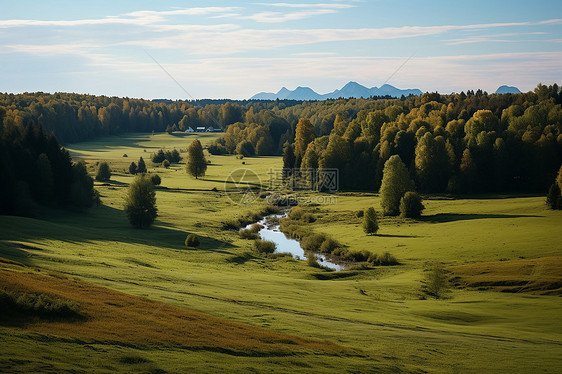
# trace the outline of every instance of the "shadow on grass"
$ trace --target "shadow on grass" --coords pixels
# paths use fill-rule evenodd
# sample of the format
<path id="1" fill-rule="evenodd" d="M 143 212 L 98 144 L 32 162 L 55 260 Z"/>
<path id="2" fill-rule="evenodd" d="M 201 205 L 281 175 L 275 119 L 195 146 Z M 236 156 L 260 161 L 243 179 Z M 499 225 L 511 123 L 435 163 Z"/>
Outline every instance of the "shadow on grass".
<path id="1" fill-rule="evenodd" d="M 449 213 L 440 213 L 433 215 L 423 216 L 418 220 L 433 223 L 441 223 L 459 221 L 465 220 L 486 219 L 502 219 L 525 218 L 540 218 L 543 216 L 535 215 L 528 215 L 506 214 L 471 214 Z"/>
<path id="2" fill-rule="evenodd" d="M 30 242 L 38 240 L 57 240 L 81 245 L 96 241 L 146 245 L 163 248 L 181 250 L 185 249 L 185 239 L 189 232 L 177 229 L 166 223 L 156 220 L 149 229 L 137 229 L 130 225 L 123 211 L 107 206 L 101 206 L 82 213 L 76 213 L 64 211 L 51 211 L 41 219 L 36 219 L 11 216 L 0 216 L 1 240 Z M 200 250 L 216 251 L 220 249 L 231 248 L 232 244 L 211 237 L 198 235 L 201 242 Z M 21 262 L 25 259 L 25 251 L 24 254 L 12 253 L 8 258 Z M 6 246 L 1 252 L 10 252 L 10 246 Z M 110 243 L 107 250 L 112 250 Z"/>
<path id="3" fill-rule="evenodd" d="M 373 235 L 379 237 L 398 238 L 418 238 L 423 236 L 413 235 L 402 235 L 384 234 L 377 234 L 379 233 Z"/>

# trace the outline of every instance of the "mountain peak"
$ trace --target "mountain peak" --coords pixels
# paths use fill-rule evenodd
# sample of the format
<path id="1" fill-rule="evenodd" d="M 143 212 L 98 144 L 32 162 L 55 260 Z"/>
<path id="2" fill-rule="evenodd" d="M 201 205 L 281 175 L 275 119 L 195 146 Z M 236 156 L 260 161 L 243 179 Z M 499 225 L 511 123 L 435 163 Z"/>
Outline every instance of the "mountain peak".
<path id="1" fill-rule="evenodd" d="M 251 100 L 271 100 L 282 99 L 295 100 L 321 100 L 343 98 L 368 98 L 374 96 L 385 96 L 398 97 L 412 95 L 421 95 L 422 91 L 418 89 L 410 89 L 402 90 L 388 84 L 385 84 L 379 88 L 376 87 L 368 88 L 354 81 L 350 81 L 341 88 L 323 95 L 317 93 L 309 87 L 299 86 L 292 91 L 287 89 L 286 87 L 282 87 L 277 93 L 262 92 L 251 97 Z"/>
<path id="2" fill-rule="evenodd" d="M 497 89 L 495 93 L 499 94 L 512 93 L 521 93 L 521 92 L 517 87 L 505 85 L 502 85 Z"/>

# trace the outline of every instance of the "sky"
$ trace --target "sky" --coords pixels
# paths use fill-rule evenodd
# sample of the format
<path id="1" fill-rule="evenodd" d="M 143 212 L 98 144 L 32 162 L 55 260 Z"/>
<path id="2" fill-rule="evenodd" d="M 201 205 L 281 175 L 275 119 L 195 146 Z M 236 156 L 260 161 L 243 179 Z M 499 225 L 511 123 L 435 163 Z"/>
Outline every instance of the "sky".
<path id="1" fill-rule="evenodd" d="M 390 84 L 399 88 L 418 88 L 425 92 L 447 93 L 481 89 L 492 93 L 501 85 L 513 85 L 524 91 L 532 90 L 538 84 L 562 83 L 562 1 L 477 0 L 465 1 L 373 0 L 334 0 L 178 1 L 115 0 L 109 1 L 0 1 L 0 92 L 70 92 L 153 99 L 158 98 L 180 99 L 217 98 L 245 99 L 260 91 L 275 92 L 284 87 L 307 86 L 322 94 L 333 91 L 352 80 L 368 87 Z"/>

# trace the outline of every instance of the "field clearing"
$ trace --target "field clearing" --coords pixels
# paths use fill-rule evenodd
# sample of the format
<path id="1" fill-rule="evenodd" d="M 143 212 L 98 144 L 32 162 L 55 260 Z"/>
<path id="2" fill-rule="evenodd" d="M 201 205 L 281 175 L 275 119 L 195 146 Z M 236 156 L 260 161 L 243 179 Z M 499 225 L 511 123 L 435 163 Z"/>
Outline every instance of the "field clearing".
<path id="1" fill-rule="evenodd" d="M 333 354 L 352 354 L 357 353 L 327 342 L 309 340 L 276 333 L 247 325 L 232 322 L 206 314 L 176 307 L 114 291 L 53 273 L 49 274 L 17 270 L 0 269 L 0 288 L 22 291 L 29 293 L 54 295 L 64 299 L 77 302 L 80 307 L 80 313 L 84 315 L 84 320 L 46 319 L 36 318 L 28 322 L 22 321 L 27 331 L 46 334 L 56 331 L 58 335 L 89 341 L 104 341 L 139 344 L 160 344 L 199 350 L 207 350 L 252 356 L 259 355 L 290 355 L 305 351 Z M 18 326 L 19 319 L 12 321 Z"/>
<path id="2" fill-rule="evenodd" d="M 436 261 L 465 270 L 467 278 L 496 262 L 508 264 L 523 257 L 549 263 L 544 257 L 562 256 L 562 213 L 546 210 L 543 197 L 516 197 L 424 200 L 426 209 L 420 221 L 383 218 L 378 236 L 365 236 L 354 213 L 371 205 L 381 211 L 377 194 L 338 193 L 336 205 L 316 207 L 318 219 L 310 228 L 328 233 L 352 249 L 365 249 L 378 253 L 389 251 L 403 263 L 399 266 L 343 273 L 321 281 L 327 273 L 290 258 L 266 258 L 251 251 L 251 242 L 240 239 L 236 233 L 220 229 L 223 221 L 263 207 L 261 199 L 242 207 L 232 202 L 224 192 L 224 181 L 233 168 L 249 167 L 265 181 L 268 169 L 282 166 L 280 156 L 238 159 L 233 156 L 212 156 L 207 175 L 198 181 L 186 175 L 182 164 L 166 169 L 148 164 L 149 170 L 162 176 L 162 188 L 157 190 L 158 219 L 149 230 L 132 229 L 122 212 L 124 191 L 133 176 L 120 171 L 106 184 L 95 183 L 104 204 L 85 213 L 47 212 L 49 220 L 0 216 L 0 256 L 32 268 L 56 272 L 117 291 L 239 322 L 298 337 L 326 340 L 351 350 L 364 350 L 366 357 L 307 354 L 299 358 L 243 358 L 216 352 L 185 352 L 176 348 L 156 349 L 129 347 L 125 349 L 148 359 L 150 365 L 174 372 L 180 362 L 206 371 L 256 368 L 260 371 L 304 371 L 379 370 L 447 372 L 557 372 L 562 363 L 559 353 L 562 348 L 562 305 L 559 297 L 453 288 L 448 300 L 423 300 L 421 285 L 426 263 Z M 74 157 L 81 156 L 93 167 L 96 160 L 108 160 L 115 170 L 163 146 L 185 148 L 191 136 L 134 134 L 120 137 L 68 146 Z M 64 338 L 54 331 L 42 331 L 40 337 L 25 331 L 2 327 L 0 336 L 10 342 L 1 360 L 24 359 L 28 343 L 39 352 L 31 365 L 39 365 L 41 355 L 52 363 L 69 357 L 69 350 L 85 356 L 87 344 L 118 360 L 125 348 L 105 343 L 88 344 Z M 199 234 L 203 241 L 197 250 L 186 250 L 183 243 L 187 233 Z M 115 364 L 114 370 L 128 372 L 130 367 Z M 40 341 L 54 335 L 59 337 L 47 345 Z M 65 367 L 81 370 L 79 365 Z"/>
<path id="3" fill-rule="evenodd" d="M 474 287 L 485 290 L 487 289 L 496 290 L 503 292 L 529 292 L 537 294 L 550 295 L 562 295 L 562 257 L 557 256 L 555 257 L 547 257 L 535 259 L 524 259 L 494 262 L 479 263 L 455 266 L 448 268 L 453 272 L 454 276 L 458 277 L 460 282 L 464 283 L 469 287 Z"/>

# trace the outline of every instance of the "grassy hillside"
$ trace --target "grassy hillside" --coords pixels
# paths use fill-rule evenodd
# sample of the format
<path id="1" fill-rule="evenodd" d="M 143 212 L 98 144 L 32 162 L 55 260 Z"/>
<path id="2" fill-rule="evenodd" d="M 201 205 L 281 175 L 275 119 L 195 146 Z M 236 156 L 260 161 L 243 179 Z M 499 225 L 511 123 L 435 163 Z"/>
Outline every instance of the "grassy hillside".
<path id="1" fill-rule="evenodd" d="M 234 169 L 247 166 L 267 181 L 269 168 L 282 166 L 278 157 L 236 159 L 232 156 L 211 156 L 206 178 L 196 180 L 187 176 L 181 164 L 165 169 L 148 163 L 150 153 L 162 147 L 185 149 L 196 135 L 207 145 L 216 135 L 135 134 L 69 146 L 73 157 L 85 159 L 93 171 L 97 160 L 108 160 L 114 172 L 110 183 L 95 186 L 101 193 L 103 205 L 82 214 L 44 211 L 44 219 L 0 216 L 0 257 L 7 259 L 0 267 L 12 267 L 8 259 L 38 270 L 54 272 L 130 295 L 157 301 L 164 320 L 175 307 L 207 313 L 216 317 L 306 339 L 321 339 L 352 353 L 327 354 L 312 350 L 281 356 L 269 352 L 260 357 L 243 357 L 228 352 L 200 349 L 192 341 L 180 346 L 161 345 L 160 341 L 116 343 L 106 335 L 92 342 L 46 325 L 35 331 L 30 325 L 0 327 L 0 336 L 8 342 L 0 357 L 7 371 L 113 370 L 127 372 L 138 369 L 177 372 L 182 367 L 211 372 L 231 369 L 267 371 L 369 371 L 384 370 L 446 372 L 556 372 L 562 363 L 558 353 L 562 347 L 562 306 L 559 297 L 519 292 L 495 292 L 470 286 L 476 273 L 498 268 L 491 264 L 517 264 L 510 270 L 511 280 L 529 281 L 530 274 L 516 270 L 523 258 L 550 264 L 548 257 L 562 256 L 562 213 L 546 210 L 543 197 L 488 196 L 469 199 L 432 198 L 424 202 L 427 208 L 421 220 L 382 219 L 379 235 L 367 237 L 354 213 L 371 205 L 380 210 L 377 194 L 339 193 L 335 205 L 307 208 L 319 218 L 310 226 L 314 230 L 327 232 L 352 249 L 365 249 L 378 253 L 390 251 L 403 265 L 330 274 L 287 257 L 266 258 L 251 251 L 251 242 L 240 239 L 234 232 L 221 230 L 221 222 L 264 207 L 260 199 L 247 206 L 236 205 L 223 193 L 227 175 Z M 157 172 L 162 178 L 162 187 L 156 191 L 159 217 L 149 230 L 132 229 L 122 211 L 125 188 L 132 178 L 125 170 L 142 155 L 151 173 Z M 445 300 L 426 299 L 420 288 L 428 262 L 444 262 L 462 281 Z M 196 250 L 186 250 L 183 243 L 188 232 L 201 236 L 201 246 Z M 560 281 L 560 273 L 546 272 L 552 282 Z M 78 360 L 92 354 L 94 360 Z"/>

